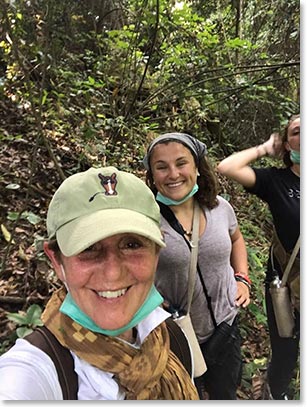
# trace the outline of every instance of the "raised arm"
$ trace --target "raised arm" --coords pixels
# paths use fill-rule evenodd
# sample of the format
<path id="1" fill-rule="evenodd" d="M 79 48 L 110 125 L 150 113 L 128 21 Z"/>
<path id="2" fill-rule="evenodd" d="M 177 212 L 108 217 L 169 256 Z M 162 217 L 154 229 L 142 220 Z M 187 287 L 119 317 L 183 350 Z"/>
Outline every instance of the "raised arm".
<path id="1" fill-rule="evenodd" d="M 249 164 L 254 161 L 266 155 L 279 156 L 282 148 L 282 141 L 280 135 L 277 133 L 273 133 L 267 141 L 260 145 L 246 149 L 231 155 L 223 160 L 218 164 L 217 169 L 220 173 L 236 181 L 246 187 L 253 187 L 256 181 L 255 173 Z"/>

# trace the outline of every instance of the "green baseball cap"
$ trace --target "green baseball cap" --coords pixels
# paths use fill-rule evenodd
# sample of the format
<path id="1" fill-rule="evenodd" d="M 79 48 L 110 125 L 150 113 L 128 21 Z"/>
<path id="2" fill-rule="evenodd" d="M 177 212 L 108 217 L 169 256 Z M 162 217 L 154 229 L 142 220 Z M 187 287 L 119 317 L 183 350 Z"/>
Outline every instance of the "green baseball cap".
<path id="1" fill-rule="evenodd" d="M 76 255 L 100 240 L 121 233 L 136 233 L 153 241 L 162 247 L 166 247 L 160 229 L 160 212 L 159 207 L 152 192 L 141 179 L 130 173 L 121 171 L 114 167 L 104 167 L 102 168 L 91 168 L 86 171 L 75 174 L 69 177 L 63 182 L 55 193 L 49 205 L 47 216 L 47 230 L 49 240 L 56 238 L 61 251 L 66 256 Z"/>

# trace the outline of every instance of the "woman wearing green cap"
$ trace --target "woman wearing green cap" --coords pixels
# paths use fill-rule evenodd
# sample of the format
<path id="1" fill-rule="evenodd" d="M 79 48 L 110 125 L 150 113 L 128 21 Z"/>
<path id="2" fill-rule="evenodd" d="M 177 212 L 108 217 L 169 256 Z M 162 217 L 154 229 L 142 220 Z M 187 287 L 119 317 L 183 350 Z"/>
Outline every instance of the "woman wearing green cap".
<path id="1" fill-rule="evenodd" d="M 153 284 L 160 248 L 165 246 L 161 233 L 159 208 L 149 188 L 135 176 L 112 167 L 90 169 L 71 176 L 65 180 L 55 193 L 50 203 L 47 216 L 48 241 L 45 242 L 44 249 L 57 275 L 66 287 L 54 292 L 42 315 L 44 324 L 43 339 L 38 346 L 36 333 L 25 339 L 18 339 L 16 344 L 0 358 L 0 400 L 60 400 L 72 398 L 82 400 L 198 400 L 197 391 L 188 372 L 170 346 L 169 326 L 165 321 L 171 316 L 160 307 L 163 300 Z M 67 364 L 61 357 L 65 349 L 72 370 L 67 372 Z M 177 333 L 182 336 L 189 352 L 189 347 L 182 332 Z M 75 393 L 71 390 L 73 380 Z M 66 391 L 73 396 L 67 398 Z M 66 381 L 62 380 L 63 370 Z M 58 369 L 58 359 L 62 360 Z"/>
<path id="2" fill-rule="evenodd" d="M 146 177 L 147 183 L 155 195 L 161 210 L 161 226 L 167 247 L 161 248 L 155 281 L 156 287 L 165 299 L 165 307 L 176 316 L 187 313 L 187 303 L 188 283 L 192 229 L 193 221 L 196 205 L 200 207 L 200 214 L 198 264 L 190 313 L 193 326 L 207 365 L 207 370 L 202 376 L 195 379 L 201 398 L 205 397 L 203 393 L 203 387 L 210 399 L 221 400 L 236 399 L 236 391 L 241 379 L 241 342 L 237 317 L 240 306 L 245 307 L 250 303 L 250 282 L 248 275 L 247 253 L 242 235 L 239 229 L 234 211 L 228 202 L 217 194 L 217 181 L 206 156 L 207 150 L 205 144 L 188 134 L 182 133 L 167 133 L 155 138 L 149 146 L 143 162 L 147 170 Z M 184 233 L 178 233 L 171 225 L 173 215 Z"/>
<path id="3" fill-rule="evenodd" d="M 278 133 L 272 134 L 268 140 L 262 144 L 238 152 L 224 159 L 218 166 L 219 172 L 243 185 L 247 191 L 257 196 L 269 205 L 275 228 L 267 266 L 267 273 L 265 283 L 265 298 L 272 353 L 267 375 L 269 391 L 265 397 L 282 400 L 288 399 L 289 385 L 297 362 L 299 347 L 299 325 L 300 319 L 299 306 L 299 277 L 300 263 L 298 254 L 288 279 L 288 283 L 294 282 L 291 286 L 298 289 L 290 291 L 295 298 L 294 305 L 295 327 L 292 337 L 287 338 L 279 336 L 272 304 L 272 299 L 269 288 L 272 281 L 282 277 L 292 252 L 300 235 L 300 115 L 294 115 L 289 119 L 282 138 Z M 257 168 L 249 166 L 252 162 L 267 155 L 282 158 L 286 168 L 269 167 L 265 168 Z M 296 280 L 298 284 L 294 284 Z"/>

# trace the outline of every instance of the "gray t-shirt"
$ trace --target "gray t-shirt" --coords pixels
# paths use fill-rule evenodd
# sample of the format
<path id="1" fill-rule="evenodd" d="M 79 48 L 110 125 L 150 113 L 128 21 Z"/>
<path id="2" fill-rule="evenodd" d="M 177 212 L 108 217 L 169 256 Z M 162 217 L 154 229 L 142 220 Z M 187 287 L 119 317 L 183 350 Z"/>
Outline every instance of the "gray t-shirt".
<path id="1" fill-rule="evenodd" d="M 235 299 L 237 291 L 237 286 L 230 260 L 232 245 L 230 236 L 234 233 L 237 227 L 237 220 L 233 208 L 226 200 L 218 196 L 219 205 L 211 210 L 203 208 L 207 221 L 205 230 L 199 241 L 198 262 L 208 294 L 211 299 L 211 304 L 217 324 L 225 321 L 231 324 L 237 314 L 238 309 L 235 305 Z M 190 251 L 182 236 L 171 227 L 165 218 L 161 216 L 161 226 L 165 237 L 166 247 L 161 250 L 158 265 L 155 282 L 157 288 L 163 297 L 175 308 L 186 311 L 187 305 L 188 276 L 190 260 Z M 197 274 L 191 309 L 191 319 L 200 344 L 208 339 L 213 332 L 214 327 L 200 279 Z"/>

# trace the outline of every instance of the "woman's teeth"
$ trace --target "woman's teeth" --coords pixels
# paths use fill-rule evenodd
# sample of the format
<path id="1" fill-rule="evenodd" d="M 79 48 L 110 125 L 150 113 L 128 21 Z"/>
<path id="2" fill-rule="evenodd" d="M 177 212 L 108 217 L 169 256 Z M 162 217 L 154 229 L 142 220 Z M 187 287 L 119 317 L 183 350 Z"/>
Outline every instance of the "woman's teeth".
<path id="1" fill-rule="evenodd" d="M 123 289 L 115 291 L 99 291 L 98 294 L 100 297 L 107 298 L 116 298 L 121 296 L 125 294 L 127 290 L 127 288 Z"/>
<path id="2" fill-rule="evenodd" d="M 176 182 L 178 183 L 168 184 L 169 189 L 170 188 L 172 188 L 180 186 L 182 183 L 183 182 Z"/>

